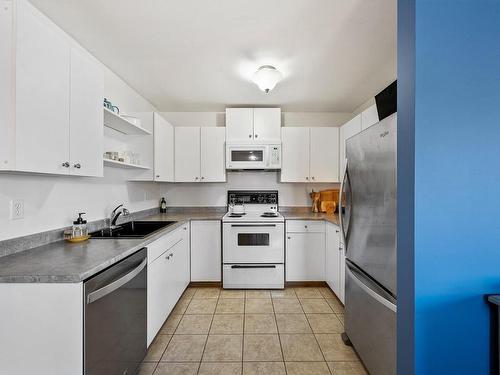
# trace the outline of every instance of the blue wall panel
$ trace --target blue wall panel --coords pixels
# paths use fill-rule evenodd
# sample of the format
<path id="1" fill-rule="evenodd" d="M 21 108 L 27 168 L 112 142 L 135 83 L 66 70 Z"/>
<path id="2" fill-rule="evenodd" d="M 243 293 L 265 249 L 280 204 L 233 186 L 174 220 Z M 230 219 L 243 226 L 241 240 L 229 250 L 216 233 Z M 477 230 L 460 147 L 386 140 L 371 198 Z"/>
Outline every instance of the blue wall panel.
<path id="1" fill-rule="evenodd" d="M 489 374 L 489 314 L 482 296 L 487 293 L 500 293 L 500 0 L 416 0 L 415 35 L 415 211 L 414 234 L 415 260 L 415 373 L 420 374 Z"/>

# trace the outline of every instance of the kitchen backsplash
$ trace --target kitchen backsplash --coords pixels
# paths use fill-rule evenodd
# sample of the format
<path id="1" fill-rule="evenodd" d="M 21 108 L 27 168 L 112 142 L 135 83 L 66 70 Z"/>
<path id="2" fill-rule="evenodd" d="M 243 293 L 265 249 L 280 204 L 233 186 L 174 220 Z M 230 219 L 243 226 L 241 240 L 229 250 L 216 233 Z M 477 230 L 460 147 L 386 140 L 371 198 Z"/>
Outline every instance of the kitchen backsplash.
<path id="1" fill-rule="evenodd" d="M 279 202 L 280 206 L 309 206 L 311 202 L 309 194 L 313 188 L 316 191 L 331 188 L 338 188 L 340 184 L 331 183 L 333 184 L 279 183 L 279 172 L 253 172 L 245 171 L 243 172 L 231 172 L 227 173 L 227 183 L 173 183 L 162 184 L 161 189 L 161 194 L 166 197 L 168 206 L 225 206 L 227 198 L 227 190 L 235 190 L 239 189 L 244 190 L 279 190 Z"/>

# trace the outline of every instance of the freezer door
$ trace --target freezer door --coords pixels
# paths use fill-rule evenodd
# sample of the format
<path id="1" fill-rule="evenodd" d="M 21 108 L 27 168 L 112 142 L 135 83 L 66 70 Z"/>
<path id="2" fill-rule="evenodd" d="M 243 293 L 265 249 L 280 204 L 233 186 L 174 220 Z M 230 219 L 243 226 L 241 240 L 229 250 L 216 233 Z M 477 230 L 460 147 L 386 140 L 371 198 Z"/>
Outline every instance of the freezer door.
<path id="1" fill-rule="evenodd" d="M 343 228 L 346 234 L 346 257 L 388 290 L 395 297 L 397 288 L 396 279 L 396 149 L 397 115 L 394 114 L 346 141 L 346 146 L 348 183 L 347 188 L 349 200 L 345 203 L 350 216 L 347 228 Z"/>
<path id="2" fill-rule="evenodd" d="M 346 263 L 345 330 L 354 347 L 371 375 L 391 375 L 396 373 L 396 301 L 386 292 L 372 281 L 358 269 L 348 263 Z"/>

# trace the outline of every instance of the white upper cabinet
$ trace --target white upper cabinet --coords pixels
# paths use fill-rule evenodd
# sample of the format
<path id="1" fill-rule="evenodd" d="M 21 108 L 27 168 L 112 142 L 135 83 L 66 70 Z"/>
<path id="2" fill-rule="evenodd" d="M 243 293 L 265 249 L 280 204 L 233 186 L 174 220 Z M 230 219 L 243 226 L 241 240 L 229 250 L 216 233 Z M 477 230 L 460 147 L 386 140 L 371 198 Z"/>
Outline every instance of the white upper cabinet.
<path id="1" fill-rule="evenodd" d="M 82 50 L 71 48 L 71 75 L 70 116 L 70 166 L 71 174 L 75 175 L 99 177 L 103 175 L 103 164 L 102 160 L 103 146 L 103 127 L 94 125 L 103 123 L 103 113 L 102 106 L 104 87 L 104 77 L 103 72 L 94 60 Z"/>
<path id="2" fill-rule="evenodd" d="M 281 144 L 281 108 L 253 108 L 253 119 L 254 123 L 253 128 L 254 134 L 253 134 L 255 142 L 264 142 L 274 144 Z"/>
<path id="3" fill-rule="evenodd" d="M 1 105 L 8 113 L 0 125 L 0 138 L 4 147 L 0 154 L 0 170 L 70 175 L 95 176 L 102 176 L 102 133 L 103 121 L 102 110 L 103 88 L 103 74 L 97 61 L 60 29 L 28 2 L 24 0 L 18 0 L 15 14 L 11 3 L 2 8 L 2 30 L 2 47 L 1 51 L 2 65 L 0 81 L 12 83 L 1 87 Z M 9 103 L 9 107 L 4 108 L 5 103 Z M 3 30 L 8 24 L 9 30 Z M 10 68 L 4 70 L 4 64 Z"/>
<path id="4" fill-rule="evenodd" d="M 281 108 L 226 108 L 226 140 L 228 143 L 239 144 L 260 143 L 277 144 L 281 143 Z"/>
<path id="5" fill-rule="evenodd" d="M 299 127 L 284 127 L 282 130 L 282 157 L 281 180 L 283 182 L 309 182 L 309 128 Z"/>
<path id="6" fill-rule="evenodd" d="M 225 128 L 221 127 L 201 127 L 201 161 L 200 159 L 201 167 L 201 182 L 226 182 L 225 155 Z"/>
<path id="7" fill-rule="evenodd" d="M 175 127 L 175 182 L 199 182 L 200 178 L 200 127 Z"/>
<path id="8" fill-rule="evenodd" d="M 15 93 L 16 119 L 15 129 L 16 143 L 16 170 L 58 174 L 69 174 L 70 168 L 69 130 L 70 106 L 70 45 L 62 33 L 44 17 L 30 4 L 25 1 L 19 1 L 17 12 L 17 29 L 15 65 L 16 83 Z"/>
<path id="9" fill-rule="evenodd" d="M 281 182 L 339 182 L 338 164 L 339 150 L 339 128 L 328 128 L 284 127 L 282 130 L 282 157 Z"/>
<path id="10" fill-rule="evenodd" d="M 339 142 L 339 129 L 334 127 L 315 127 L 310 129 L 310 180 L 313 182 L 339 182 L 339 166 L 338 162 L 339 156 L 338 148 Z"/>
<path id="11" fill-rule="evenodd" d="M 173 126 L 157 113 L 153 113 L 154 123 L 154 181 L 165 182 L 173 182 L 175 177 L 174 176 L 174 130 Z"/>
<path id="12" fill-rule="evenodd" d="M 361 120 L 362 130 L 364 130 L 375 124 L 379 121 L 377 108 L 375 104 L 364 110 L 361 114 Z"/>
<path id="13" fill-rule="evenodd" d="M 225 165 L 225 128 L 221 127 L 175 127 L 175 182 L 226 182 Z"/>
<path id="14" fill-rule="evenodd" d="M 226 108 L 226 138 L 227 142 L 236 143 L 249 143 L 253 141 L 253 108 Z"/>
<path id="15" fill-rule="evenodd" d="M 339 151 L 340 159 L 340 174 L 344 173 L 345 166 L 346 150 L 345 146 L 346 140 L 362 131 L 361 120 L 361 113 L 343 125 L 340 129 L 340 153 Z"/>

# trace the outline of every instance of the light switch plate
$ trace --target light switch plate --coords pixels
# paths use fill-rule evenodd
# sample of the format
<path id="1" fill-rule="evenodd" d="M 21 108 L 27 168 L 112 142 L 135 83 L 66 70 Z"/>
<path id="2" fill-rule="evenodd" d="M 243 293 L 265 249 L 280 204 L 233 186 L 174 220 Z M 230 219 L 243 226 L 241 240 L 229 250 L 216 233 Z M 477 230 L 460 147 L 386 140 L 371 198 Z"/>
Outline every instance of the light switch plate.
<path id="1" fill-rule="evenodd" d="M 19 219 L 23 219 L 24 217 L 24 200 L 20 199 L 16 199 L 11 201 L 11 219 L 14 220 Z"/>

